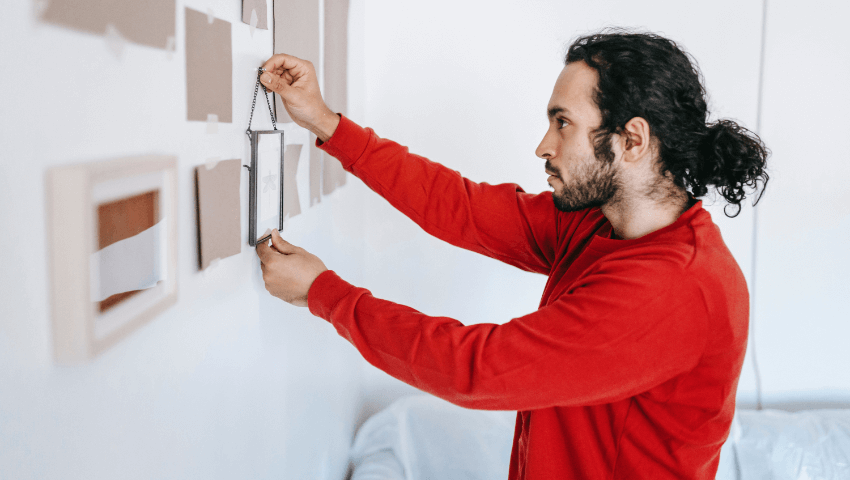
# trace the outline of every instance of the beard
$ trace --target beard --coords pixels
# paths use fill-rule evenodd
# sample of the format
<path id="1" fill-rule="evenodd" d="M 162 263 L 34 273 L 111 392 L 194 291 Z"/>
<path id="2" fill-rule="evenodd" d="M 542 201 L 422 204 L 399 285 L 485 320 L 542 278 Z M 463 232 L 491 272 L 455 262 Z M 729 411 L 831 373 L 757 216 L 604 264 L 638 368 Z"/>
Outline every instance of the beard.
<path id="1" fill-rule="evenodd" d="M 567 170 L 569 182 L 565 180 L 561 171 L 557 169 L 547 159 L 546 168 L 552 172 L 556 172 L 562 184 L 559 191 L 557 187 L 553 193 L 553 200 L 557 209 L 563 212 L 572 212 L 595 207 L 600 207 L 613 199 L 619 190 L 620 185 L 618 171 L 614 163 L 614 154 L 611 148 L 611 135 L 602 135 L 594 142 L 594 155 L 586 157 L 580 161 L 571 161 L 567 163 Z"/>

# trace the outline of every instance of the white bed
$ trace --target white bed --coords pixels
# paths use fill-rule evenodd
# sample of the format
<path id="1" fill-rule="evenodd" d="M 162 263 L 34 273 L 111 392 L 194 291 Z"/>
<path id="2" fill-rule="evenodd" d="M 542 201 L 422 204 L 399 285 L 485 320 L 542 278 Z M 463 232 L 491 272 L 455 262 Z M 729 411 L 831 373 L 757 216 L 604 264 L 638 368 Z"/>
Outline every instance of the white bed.
<path id="1" fill-rule="evenodd" d="M 401 398 L 366 421 L 357 433 L 351 451 L 353 469 L 352 480 L 449 480 L 506 479 L 507 475 L 516 412 L 496 412 L 468 410 L 428 395 L 418 395 Z M 791 412 L 770 409 L 758 411 L 739 409 L 736 413 L 729 438 L 722 448 L 717 480 L 850 480 L 850 409 L 828 409 Z"/>

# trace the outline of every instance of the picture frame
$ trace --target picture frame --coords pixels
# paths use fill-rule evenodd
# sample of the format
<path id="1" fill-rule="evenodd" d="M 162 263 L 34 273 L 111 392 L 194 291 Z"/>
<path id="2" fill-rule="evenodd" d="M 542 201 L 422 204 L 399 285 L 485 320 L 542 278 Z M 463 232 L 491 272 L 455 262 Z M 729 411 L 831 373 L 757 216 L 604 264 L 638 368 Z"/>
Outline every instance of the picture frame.
<path id="1" fill-rule="evenodd" d="M 284 219 L 284 162 L 285 142 L 283 130 L 261 130 L 249 131 L 251 150 L 251 156 L 249 188 L 249 245 L 253 247 L 270 239 L 270 233 L 272 229 L 282 230 Z"/>
<path id="2" fill-rule="evenodd" d="M 177 158 L 172 156 L 141 156 L 56 167 L 47 172 L 47 184 L 51 291 L 54 355 L 57 363 L 64 364 L 84 362 L 103 352 L 175 303 L 177 299 Z"/>

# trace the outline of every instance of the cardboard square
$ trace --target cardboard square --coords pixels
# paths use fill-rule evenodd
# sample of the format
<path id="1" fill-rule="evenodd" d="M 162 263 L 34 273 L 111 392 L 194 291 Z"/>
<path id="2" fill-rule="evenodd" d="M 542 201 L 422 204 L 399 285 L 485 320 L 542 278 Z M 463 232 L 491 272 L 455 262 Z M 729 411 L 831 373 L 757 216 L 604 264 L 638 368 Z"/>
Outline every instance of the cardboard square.
<path id="1" fill-rule="evenodd" d="M 346 173 L 338 159 L 324 153 L 323 158 L 323 169 L 322 176 L 323 194 L 327 195 L 331 193 L 337 188 L 346 184 Z"/>
<path id="2" fill-rule="evenodd" d="M 185 12 L 186 36 L 187 120 L 207 122 L 209 115 L 216 115 L 219 122 L 232 123 L 232 57 L 231 26 L 230 22 L 215 18 L 210 24 L 207 14 L 186 7 Z"/>
<path id="3" fill-rule="evenodd" d="M 98 249 L 102 249 L 118 242 L 134 236 L 152 227 L 159 221 L 158 203 L 158 191 L 154 190 L 130 197 L 98 205 L 98 228 Z"/>
<path id="4" fill-rule="evenodd" d="M 41 21 L 80 31 L 103 35 L 107 34 L 110 24 L 124 40 L 134 43 L 164 49 L 173 48 L 173 40 L 176 34 L 176 0 L 147 0 L 143 2 L 119 0 L 48 0 L 39 16 Z"/>
<path id="5" fill-rule="evenodd" d="M 321 79 L 320 47 L 321 43 L 320 32 L 320 12 L 318 0 L 289 0 L 285 2 L 276 2 L 274 10 L 274 54 L 285 53 L 312 62 L 317 71 L 317 75 Z M 276 113 L 278 120 L 282 122 L 292 122 L 291 118 L 286 111 L 278 95 L 275 95 Z"/>
<path id="6" fill-rule="evenodd" d="M 315 136 L 311 134 L 310 137 L 310 163 L 309 167 L 310 179 L 310 207 L 321 202 L 322 176 L 322 151 L 315 146 Z"/>
<path id="7" fill-rule="evenodd" d="M 324 36 L 324 77 L 323 96 L 328 107 L 333 111 L 345 114 L 347 110 L 347 76 L 349 0 L 324 0 L 324 17 L 325 21 Z"/>
<path id="8" fill-rule="evenodd" d="M 299 159 L 304 145 L 296 144 L 292 144 L 285 147 L 284 156 L 284 218 L 290 218 L 301 213 L 300 202 L 298 193 L 297 178 L 296 179 Z"/>
<path id="9" fill-rule="evenodd" d="M 252 11 L 255 11 L 257 16 L 257 21 L 256 28 L 266 30 L 268 29 L 268 6 L 266 0 L 243 0 L 242 17 L 242 22 L 251 25 Z"/>
<path id="10" fill-rule="evenodd" d="M 241 252 L 241 216 L 240 191 L 242 163 L 239 159 L 219 161 L 211 170 L 207 165 L 196 166 L 196 188 L 199 254 L 199 264 L 201 269 L 207 268 L 213 260 L 232 256 Z"/>

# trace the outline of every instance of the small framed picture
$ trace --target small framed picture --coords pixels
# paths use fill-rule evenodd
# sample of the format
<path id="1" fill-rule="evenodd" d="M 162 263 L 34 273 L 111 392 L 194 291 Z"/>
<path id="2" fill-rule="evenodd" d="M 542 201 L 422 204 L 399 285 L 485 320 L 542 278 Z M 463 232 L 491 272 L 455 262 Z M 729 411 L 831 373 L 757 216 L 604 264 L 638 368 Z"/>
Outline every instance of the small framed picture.
<path id="1" fill-rule="evenodd" d="M 176 158 L 165 156 L 129 158 L 59 167 L 49 170 L 48 177 L 49 234 L 51 257 L 52 309 L 55 357 L 58 363 L 74 363 L 94 357 L 176 302 L 177 296 L 177 235 Z"/>
<path id="2" fill-rule="evenodd" d="M 284 184 L 284 132 L 280 130 L 268 130 L 266 131 L 250 131 L 251 139 L 251 154 L 249 200 L 249 244 L 253 246 L 269 240 L 273 229 L 283 230 Z"/>

